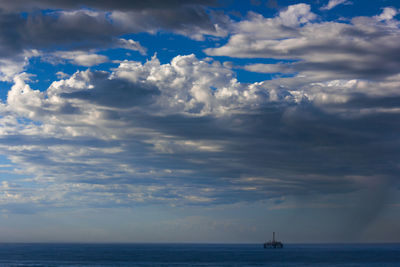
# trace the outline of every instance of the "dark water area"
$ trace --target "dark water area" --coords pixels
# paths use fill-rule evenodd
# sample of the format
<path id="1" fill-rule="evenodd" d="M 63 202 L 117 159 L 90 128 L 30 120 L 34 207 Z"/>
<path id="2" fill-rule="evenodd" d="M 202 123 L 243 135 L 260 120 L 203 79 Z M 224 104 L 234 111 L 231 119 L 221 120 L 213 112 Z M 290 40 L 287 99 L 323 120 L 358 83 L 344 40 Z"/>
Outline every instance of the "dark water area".
<path id="1" fill-rule="evenodd" d="M 290 244 L 281 249 L 264 249 L 261 244 L 244 244 L 237 245 L 225 244 L 90 244 L 0 244 L 0 266 L 117 266 L 400 266 L 400 244 Z"/>

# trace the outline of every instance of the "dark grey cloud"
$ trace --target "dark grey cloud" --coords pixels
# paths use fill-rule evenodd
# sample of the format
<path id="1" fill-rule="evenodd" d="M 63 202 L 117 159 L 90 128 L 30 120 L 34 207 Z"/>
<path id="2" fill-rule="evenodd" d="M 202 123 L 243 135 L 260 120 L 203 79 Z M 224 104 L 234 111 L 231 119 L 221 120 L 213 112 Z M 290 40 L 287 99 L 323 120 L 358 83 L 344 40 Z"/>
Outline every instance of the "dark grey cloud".
<path id="1" fill-rule="evenodd" d="M 1 52 L 0 52 L 2 57 L 6 56 L 10 53 L 14 55 L 17 53 L 21 52 L 24 47 L 24 43 L 22 41 L 22 36 L 19 34 L 18 29 L 24 26 L 25 22 L 18 15 L 12 14 L 0 14 L 0 26 L 1 24 L 0 33 L 0 40 L 1 40 L 0 44 Z"/>
<path id="2" fill-rule="evenodd" d="M 53 50 L 57 48 L 72 49 L 93 48 L 97 46 L 109 47 L 116 36 L 122 33 L 107 20 L 105 14 L 91 15 L 87 12 L 83 11 L 78 11 L 75 13 L 67 15 L 61 13 L 53 14 L 34 14 L 30 15 L 26 18 L 22 17 L 18 14 L 0 14 L 0 22 L 1 28 L 0 32 L 1 48 L 0 57 L 11 57 L 19 55 L 25 49 L 40 49 Z"/>
<path id="3" fill-rule="evenodd" d="M 396 122 L 400 119 L 398 114 L 374 114 L 353 118 L 346 118 L 336 115 L 329 114 L 310 103 L 302 103 L 298 105 L 268 107 L 250 115 L 235 115 L 228 118 L 217 118 L 213 117 L 193 118 L 180 115 L 168 116 L 156 116 L 138 112 L 131 115 L 121 111 L 115 118 L 137 128 L 136 133 L 123 134 L 117 141 L 107 142 L 92 137 L 85 141 L 82 137 L 75 141 L 64 139 L 25 138 L 14 136 L 15 142 L 8 136 L 3 142 L 9 146 L 25 145 L 28 149 L 7 152 L 25 164 L 45 170 L 49 176 L 69 174 L 64 179 L 69 182 L 111 186 L 101 190 L 112 190 L 113 186 L 133 185 L 138 186 L 148 186 L 157 185 L 165 188 L 161 192 L 153 191 L 153 197 L 181 199 L 183 192 L 212 199 L 214 204 L 232 203 L 244 201 L 258 201 L 289 196 L 305 196 L 354 193 L 366 187 L 364 179 L 373 179 L 376 184 L 398 183 L 398 168 L 396 160 L 400 155 L 400 140 L 394 136 L 400 129 Z M 63 146 L 85 151 L 94 151 L 73 157 L 74 162 L 60 161 L 59 152 L 39 151 L 28 147 L 34 145 L 52 147 Z M 217 143 L 222 145 L 223 149 L 214 151 L 203 150 L 192 147 L 187 148 L 171 145 L 178 140 L 187 140 L 200 143 Z M 171 151 L 154 151 L 157 141 L 163 141 L 170 146 Z M 119 165 L 127 165 L 144 172 L 128 173 Z M 105 154 L 100 150 L 114 147 L 122 149 L 114 154 Z M 78 98 L 87 102 L 97 103 L 95 92 L 90 97 Z M 198 189 L 211 187 L 215 190 L 207 192 L 197 192 Z M 94 130 L 103 131 L 101 125 L 89 127 Z M 123 129 L 115 128 L 115 134 Z M 381 186 L 381 190 L 386 190 L 387 186 Z M 153 139 L 149 133 L 156 133 Z M 168 168 L 172 173 L 162 171 Z M 371 107 L 370 102 L 364 107 Z M 121 108 L 127 107 L 122 103 Z M 89 157 L 90 162 L 84 161 Z M 112 104 L 116 107 L 117 101 Z"/>
<path id="4" fill-rule="evenodd" d="M 345 103 L 337 105 L 338 106 L 344 106 L 347 108 L 353 109 L 357 109 L 380 108 L 400 108 L 400 97 L 398 96 L 381 96 L 373 97 L 355 93 L 350 99 L 347 103 Z"/>
<path id="5" fill-rule="evenodd" d="M 100 106 L 105 106 L 123 108 L 129 108 L 138 105 L 147 105 L 153 102 L 152 98 L 160 93 L 159 89 L 153 86 L 145 84 L 133 84 L 127 81 L 121 80 L 115 80 L 109 79 L 109 74 L 105 72 L 94 72 L 92 79 L 96 82 L 92 83 L 93 89 L 87 88 L 87 90 L 83 90 L 66 93 L 62 93 L 60 96 L 66 99 L 77 99 L 91 102 Z M 66 111 L 69 112 L 70 108 Z"/>
<path id="6" fill-rule="evenodd" d="M 213 1 L 100 1 L 89 1 L 85 3 L 81 1 L 33 1 L 28 4 L 24 1 L 18 1 L 14 3 L 8 2 L 0 2 L 0 57 L 15 57 L 21 54 L 24 50 L 37 49 L 46 52 L 58 50 L 71 50 L 106 49 L 118 45 L 118 37 L 124 34 L 143 32 L 156 32 L 161 30 L 170 31 L 198 38 L 206 34 L 219 35 L 214 23 L 225 23 L 218 14 L 210 15 L 205 5 L 212 4 Z M 96 10 L 79 9 L 84 6 L 93 8 Z M 32 7 L 47 11 L 31 11 Z M 27 12 L 22 16 L 19 12 L 27 8 Z M 58 10 L 51 11 L 54 7 Z"/>
<path id="7" fill-rule="evenodd" d="M 100 0 L 101 1 L 93 0 L 86 0 L 82 1 L 78 0 L 63 0 L 59 1 L 43 0 L 23 1 L 25 0 L 17 0 L 15 1 L 2 1 L 0 4 L 0 8 L 9 11 L 33 10 L 42 9 L 78 9 L 84 7 L 86 7 L 104 10 L 124 10 L 131 9 L 133 10 L 150 8 L 154 9 L 161 8 L 175 8 L 187 5 L 215 5 L 217 1 L 215 0 L 163 0 L 150 0 L 146 1 L 134 0 L 133 1 L 127 0 L 118 0 L 114 1 Z"/>

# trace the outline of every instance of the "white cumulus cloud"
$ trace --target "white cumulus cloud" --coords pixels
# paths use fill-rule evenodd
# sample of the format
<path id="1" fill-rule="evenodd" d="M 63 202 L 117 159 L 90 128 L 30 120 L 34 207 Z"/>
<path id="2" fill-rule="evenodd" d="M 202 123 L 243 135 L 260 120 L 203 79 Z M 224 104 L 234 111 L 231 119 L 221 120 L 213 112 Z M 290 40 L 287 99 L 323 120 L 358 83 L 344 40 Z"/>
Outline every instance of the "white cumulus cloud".
<path id="1" fill-rule="evenodd" d="M 398 10 L 395 9 L 390 7 L 385 7 L 387 8 L 384 8 L 382 13 L 379 15 L 374 17 L 378 20 L 381 21 L 385 21 L 393 19 L 398 13 Z"/>

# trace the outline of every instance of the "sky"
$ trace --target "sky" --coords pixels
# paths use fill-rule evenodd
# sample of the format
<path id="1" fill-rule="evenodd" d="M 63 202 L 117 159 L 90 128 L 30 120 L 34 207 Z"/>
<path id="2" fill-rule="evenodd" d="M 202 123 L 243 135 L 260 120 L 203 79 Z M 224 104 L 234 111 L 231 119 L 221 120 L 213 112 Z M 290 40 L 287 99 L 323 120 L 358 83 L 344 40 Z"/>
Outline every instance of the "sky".
<path id="1" fill-rule="evenodd" d="M 301 1 L 273 0 L 154 0 L 148 1 L 106 0 L 13 0 L 0 3 L 0 242 L 142 242 L 263 243 L 275 230 L 278 239 L 286 243 L 331 242 L 400 242 L 400 2 L 392 0 L 323 0 Z"/>

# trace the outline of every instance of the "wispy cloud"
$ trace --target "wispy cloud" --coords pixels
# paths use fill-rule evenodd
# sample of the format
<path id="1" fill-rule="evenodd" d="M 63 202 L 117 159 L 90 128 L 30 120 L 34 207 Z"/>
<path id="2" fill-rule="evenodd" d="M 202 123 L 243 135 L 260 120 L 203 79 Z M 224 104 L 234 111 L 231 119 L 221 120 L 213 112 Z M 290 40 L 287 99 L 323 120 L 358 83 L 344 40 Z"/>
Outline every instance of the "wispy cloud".
<path id="1" fill-rule="evenodd" d="M 71 63 L 76 65 L 85 66 L 89 67 L 107 62 L 109 60 L 107 56 L 84 52 L 85 51 L 65 51 L 63 52 L 56 52 L 51 55 L 47 60 L 51 62 L 58 63 L 63 60 L 67 60 Z"/>
<path id="2" fill-rule="evenodd" d="M 320 8 L 322 10 L 330 10 L 334 8 L 339 5 L 348 5 L 352 4 L 352 2 L 345 0 L 329 0 L 328 4 Z"/>

